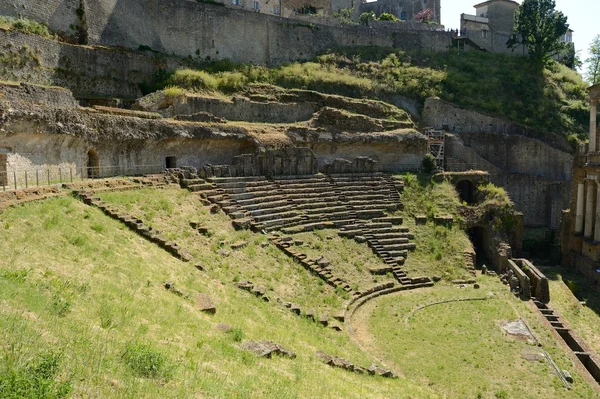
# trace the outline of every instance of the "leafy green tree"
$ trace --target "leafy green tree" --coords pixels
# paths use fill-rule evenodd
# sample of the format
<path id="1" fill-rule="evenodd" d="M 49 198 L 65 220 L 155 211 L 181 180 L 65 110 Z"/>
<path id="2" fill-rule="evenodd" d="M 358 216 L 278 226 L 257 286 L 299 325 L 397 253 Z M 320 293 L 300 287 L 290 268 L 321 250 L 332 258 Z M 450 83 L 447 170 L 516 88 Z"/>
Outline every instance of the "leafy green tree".
<path id="1" fill-rule="evenodd" d="M 363 25 L 369 25 L 370 22 L 373 21 L 377 20 L 375 13 L 372 11 L 368 12 L 366 12 L 362 13 L 359 17 L 359 22 Z"/>
<path id="2" fill-rule="evenodd" d="M 387 21 L 396 22 L 400 20 L 394 15 L 390 13 L 383 13 L 379 16 L 378 20 L 383 21 Z"/>
<path id="3" fill-rule="evenodd" d="M 543 65 L 553 56 L 564 50 L 565 43 L 560 40 L 567 32 L 569 26 L 567 22 L 567 18 L 562 12 L 555 9 L 555 0 L 524 0 L 515 13 L 515 27 L 516 35 L 506 43 L 510 49 L 519 44 L 523 44 L 527 48 L 529 56 L 536 64 Z"/>
<path id="4" fill-rule="evenodd" d="M 589 51 L 590 56 L 585 61 L 587 64 L 587 69 L 585 73 L 585 77 L 588 82 L 593 85 L 600 83 L 600 35 L 597 35 L 592 42 L 590 46 Z"/>

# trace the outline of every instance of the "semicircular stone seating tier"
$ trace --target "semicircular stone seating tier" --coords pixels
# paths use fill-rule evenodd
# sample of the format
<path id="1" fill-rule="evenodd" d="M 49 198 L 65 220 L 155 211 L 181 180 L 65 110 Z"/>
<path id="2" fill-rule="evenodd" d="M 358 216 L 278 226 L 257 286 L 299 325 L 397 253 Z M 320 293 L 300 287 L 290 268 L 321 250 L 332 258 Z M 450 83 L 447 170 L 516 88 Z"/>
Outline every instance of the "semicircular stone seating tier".
<path id="1" fill-rule="evenodd" d="M 369 245 L 373 252 L 384 260 L 386 267 L 374 272 L 378 274 L 392 273 L 402 285 L 412 284 L 412 279 L 408 278 L 402 268 L 409 251 L 415 250 L 414 237 L 403 224 L 402 217 L 387 215 L 403 207 L 400 196 L 404 186 L 403 181 L 382 173 L 377 172 L 361 174 L 319 174 L 303 176 L 283 176 L 270 178 L 258 176 L 246 177 L 218 177 L 203 179 L 184 179 L 182 185 L 195 192 L 199 192 L 203 198 L 219 206 L 232 220 L 234 227 L 241 229 L 248 228 L 258 232 L 293 234 L 326 228 L 337 229 L 339 235 Z"/>

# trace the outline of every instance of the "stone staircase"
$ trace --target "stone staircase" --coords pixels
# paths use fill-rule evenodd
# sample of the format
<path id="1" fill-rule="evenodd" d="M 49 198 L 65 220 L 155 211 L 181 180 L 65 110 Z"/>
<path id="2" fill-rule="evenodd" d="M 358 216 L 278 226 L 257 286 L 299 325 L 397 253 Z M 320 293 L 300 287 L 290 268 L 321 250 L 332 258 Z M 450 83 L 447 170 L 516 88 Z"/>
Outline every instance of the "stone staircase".
<path id="1" fill-rule="evenodd" d="M 199 192 L 204 201 L 218 205 L 231 219 L 235 228 L 246 228 L 267 233 L 279 231 L 289 235 L 319 229 L 338 228 L 340 237 L 353 238 L 360 243 L 367 243 L 374 253 L 382 258 L 388 267 L 383 272 L 391 272 L 397 281 L 406 286 L 418 283 L 431 283 L 427 278 L 410 279 L 402 269 L 409 251 L 415 250 L 415 244 L 410 242 L 414 237 L 403 224 L 402 217 L 388 217 L 386 213 L 402 209 L 400 194 L 405 187 L 402 180 L 379 173 L 367 174 L 350 174 L 291 176 L 271 178 L 261 177 L 238 177 L 182 180 L 182 185 L 195 192 Z M 322 270 L 307 259 L 301 259 L 314 272 L 329 282 L 326 270 Z M 348 290 L 347 284 L 338 281 L 344 290 Z"/>
<path id="2" fill-rule="evenodd" d="M 182 185 L 195 192 L 199 192 L 202 197 L 220 206 L 234 221 L 234 225 L 241 228 L 249 227 L 256 231 L 270 232 L 280 230 L 293 233 L 328 227 L 333 228 L 353 223 L 357 220 L 383 217 L 387 211 L 393 211 L 399 208 L 399 183 L 395 183 L 392 179 L 381 174 L 357 175 L 337 175 L 329 176 L 319 175 L 280 177 L 270 179 L 259 177 L 212 178 L 207 181 L 200 179 L 183 179 Z"/>
<path id="3" fill-rule="evenodd" d="M 374 253 L 383 259 L 385 263 L 389 266 L 393 275 L 397 281 L 404 285 L 412 284 L 413 280 L 407 277 L 406 273 L 402 269 L 409 251 L 415 249 L 416 244 L 410 242 L 414 237 L 406 227 L 400 226 L 403 222 L 402 217 L 382 217 L 373 219 L 367 223 L 359 223 L 342 227 L 338 234 L 342 237 L 355 239 L 359 243 L 366 242 Z"/>

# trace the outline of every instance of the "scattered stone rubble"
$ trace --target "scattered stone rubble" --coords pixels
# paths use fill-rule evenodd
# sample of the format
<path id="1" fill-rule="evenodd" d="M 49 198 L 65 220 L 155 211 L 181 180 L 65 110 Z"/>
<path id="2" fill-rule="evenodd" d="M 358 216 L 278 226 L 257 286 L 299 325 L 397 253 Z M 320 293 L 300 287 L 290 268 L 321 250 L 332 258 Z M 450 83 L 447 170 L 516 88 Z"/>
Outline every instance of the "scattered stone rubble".
<path id="1" fill-rule="evenodd" d="M 341 326 L 335 323 L 329 323 L 329 316 L 325 314 L 318 315 L 314 309 L 309 309 L 303 312 L 300 306 L 297 304 L 285 301 L 278 297 L 274 297 L 274 301 L 288 309 L 293 313 L 299 316 L 303 316 L 312 321 L 320 324 L 326 327 L 328 326 L 338 331 L 342 331 Z M 235 285 L 239 288 L 253 294 L 253 295 L 268 302 L 272 300 L 267 294 L 266 290 L 263 286 L 257 285 L 248 281 L 240 281 Z M 342 320 L 343 322 L 343 315 Z"/>
<path id="2" fill-rule="evenodd" d="M 253 353 L 260 357 L 270 358 L 274 355 L 286 357 L 292 359 L 296 358 L 296 354 L 294 352 L 287 349 L 281 345 L 268 340 L 254 341 L 250 340 L 245 342 L 240 346 L 244 349 Z"/>
<path id="3" fill-rule="evenodd" d="M 86 205 L 95 206 L 101 210 L 107 215 L 112 218 L 120 221 L 132 230 L 136 232 L 141 236 L 156 244 L 184 262 L 190 262 L 194 257 L 186 250 L 182 248 L 176 243 L 163 236 L 160 231 L 152 229 L 150 226 L 146 226 L 142 220 L 123 212 L 123 211 L 106 203 L 99 198 L 94 197 L 93 193 L 85 192 L 76 192 L 76 195 L 80 197 Z"/>
<path id="4" fill-rule="evenodd" d="M 371 365 L 368 369 L 364 367 L 356 365 L 343 358 L 336 356 L 329 355 L 321 351 L 318 351 L 314 354 L 326 364 L 333 367 L 340 368 L 346 370 L 363 374 L 367 373 L 373 375 L 377 375 L 388 378 L 397 378 L 397 375 L 390 370 L 385 369 L 380 367 L 376 365 Z"/>

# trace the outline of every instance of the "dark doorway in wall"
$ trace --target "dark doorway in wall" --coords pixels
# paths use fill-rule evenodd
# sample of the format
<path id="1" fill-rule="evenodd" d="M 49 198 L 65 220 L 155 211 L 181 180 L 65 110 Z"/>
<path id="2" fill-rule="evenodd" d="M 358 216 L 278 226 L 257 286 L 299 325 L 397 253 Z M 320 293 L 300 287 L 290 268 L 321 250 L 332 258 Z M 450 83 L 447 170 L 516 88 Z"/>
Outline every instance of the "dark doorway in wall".
<path id="1" fill-rule="evenodd" d="M 468 180 L 462 180 L 456 185 L 456 189 L 459 195 L 461 202 L 465 202 L 469 205 L 472 205 L 474 201 L 474 186 L 472 182 Z"/>
<path id="2" fill-rule="evenodd" d="M 100 174 L 99 165 L 99 158 L 97 152 L 93 150 L 89 150 L 87 156 L 87 177 L 90 178 L 98 178 Z"/>
<path id="3" fill-rule="evenodd" d="M 7 155 L 5 154 L 0 153 L 0 186 L 6 186 L 7 184 Z"/>
<path id="4" fill-rule="evenodd" d="M 168 156 L 170 157 L 166 157 L 166 168 L 169 169 L 177 168 L 177 158 L 174 156 Z"/>
<path id="5" fill-rule="evenodd" d="M 468 234 L 476 253 L 476 265 L 479 267 L 485 263 L 489 268 L 488 259 L 486 253 L 485 246 L 488 240 L 487 235 L 485 228 L 477 226 L 469 229 Z"/>

